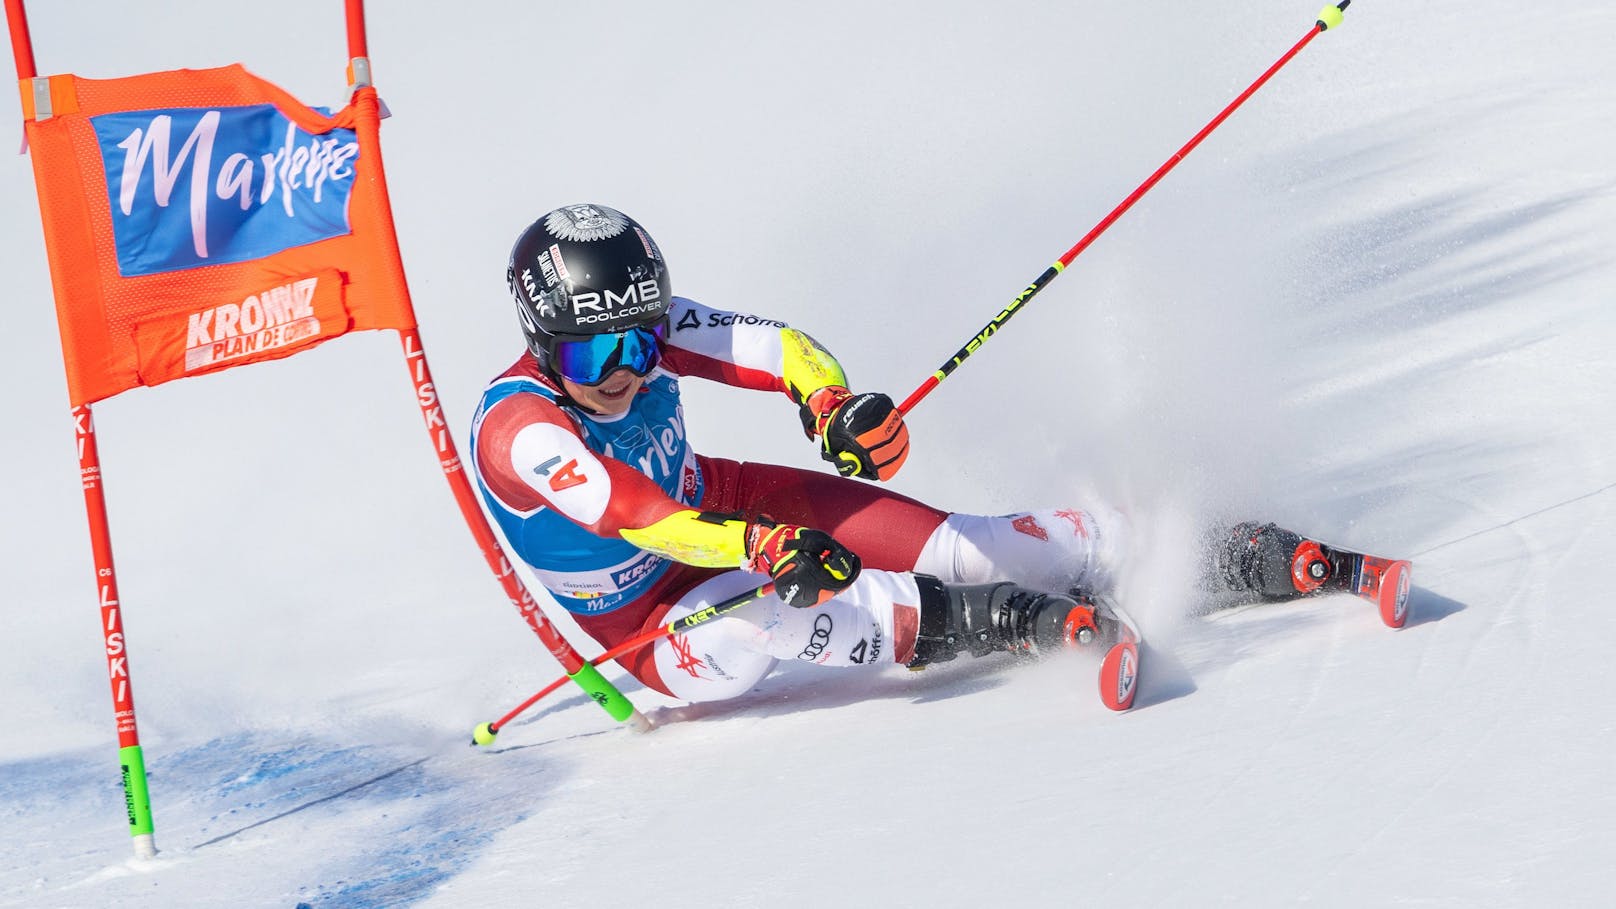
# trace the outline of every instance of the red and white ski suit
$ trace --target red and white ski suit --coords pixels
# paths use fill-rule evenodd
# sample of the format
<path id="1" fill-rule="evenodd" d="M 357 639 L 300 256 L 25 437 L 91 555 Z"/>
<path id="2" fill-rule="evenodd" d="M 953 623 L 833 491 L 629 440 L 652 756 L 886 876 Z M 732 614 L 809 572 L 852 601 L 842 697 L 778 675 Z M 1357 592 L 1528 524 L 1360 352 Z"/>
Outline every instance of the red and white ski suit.
<path id="1" fill-rule="evenodd" d="M 686 436 L 678 389 L 681 377 L 702 378 L 741 388 L 777 392 L 798 401 L 827 384 L 847 384 L 838 364 L 810 338 L 778 321 L 712 309 L 676 296 L 667 348 L 626 414 L 604 417 L 575 406 L 526 354 L 485 390 L 473 427 L 473 468 L 481 493 L 510 547 L 585 632 L 605 648 L 768 580 L 743 569 L 746 554 L 733 546 L 715 544 L 696 512 L 758 516 L 824 530 L 860 556 L 865 570 L 853 585 L 817 609 L 795 609 L 772 597 L 622 658 L 623 665 L 650 688 L 693 702 L 726 698 L 748 691 L 782 658 L 833 666 L 905 664 L 913 657 L 920 602 L 912 571 L 960 584 L 1007 580 L 1040 590 L 1105 589 L 1114 578 L 1124 528 L 1113 511 L 1052 509 L 994 517 L 947 513 L 868 482 L 784 466 L 746 463 L 696 454 Z"/>

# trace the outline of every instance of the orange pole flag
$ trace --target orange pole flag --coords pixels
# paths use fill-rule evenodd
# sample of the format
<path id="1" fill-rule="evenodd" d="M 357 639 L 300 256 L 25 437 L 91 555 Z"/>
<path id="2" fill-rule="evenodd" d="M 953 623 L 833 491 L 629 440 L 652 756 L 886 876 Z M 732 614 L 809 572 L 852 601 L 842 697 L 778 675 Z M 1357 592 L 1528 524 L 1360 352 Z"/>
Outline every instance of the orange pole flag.
<path id="1" fill-rule="evenodd" d="M 380 173 L 379 106 L 374 88 L 358 88 L 349 106 L 332 115 L 310 108 L 238 66 L 95 80 L 63 75 L 21 81 L 25 128 L 33 156 L 72 404 L 89 404 L 127 390 L 295 353 L 352 330 L 415 328 Z"/>

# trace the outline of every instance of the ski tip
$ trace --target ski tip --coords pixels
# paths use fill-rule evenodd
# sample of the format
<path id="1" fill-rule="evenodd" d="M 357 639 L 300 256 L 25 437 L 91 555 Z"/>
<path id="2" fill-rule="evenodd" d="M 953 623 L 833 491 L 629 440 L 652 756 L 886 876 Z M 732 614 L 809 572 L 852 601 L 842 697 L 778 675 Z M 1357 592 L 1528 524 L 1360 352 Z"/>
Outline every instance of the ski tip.
<path id="1" fill-rule="evenodd" d="M 1409 615 L 1408 601 L 1411 583 L 1411 563 L 1405 560 L 1397 560 L 1388 565 L 1380 580 L 1377 603 L 1382 620 L 1390 628 L 1399 629 L 1405 626 Z"/>
<path id="2" fill-rule="evenodd" d="M 1102 702 L 1113 711 L 1125 711 L 1131 708 L 1138 687 L 1140 662 L 1137 644 L 1132 641 L 1120 641 L 1112 646 L 1105 655 L 1100 668 L 1100 690 Z"/>

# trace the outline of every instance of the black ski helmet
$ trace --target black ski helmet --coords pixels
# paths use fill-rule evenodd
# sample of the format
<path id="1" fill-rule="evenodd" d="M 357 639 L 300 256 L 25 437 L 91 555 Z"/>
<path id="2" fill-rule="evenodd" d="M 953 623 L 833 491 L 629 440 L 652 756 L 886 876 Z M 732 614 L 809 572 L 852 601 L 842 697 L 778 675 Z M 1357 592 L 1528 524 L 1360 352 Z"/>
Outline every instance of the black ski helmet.
<path id="1" fill-rule="evenodd" d="M 516 239 L 509 261 L 507 279 L 530 351 L 546 366 L 557 336 L 579 336 L 621 332 L 637 326 L 650 326 L 667 317 L 672 301 L 668 269 L 654 240 L 636 221 L 611 208 L 593 203 L 558 207 L 535 221 Z"/>

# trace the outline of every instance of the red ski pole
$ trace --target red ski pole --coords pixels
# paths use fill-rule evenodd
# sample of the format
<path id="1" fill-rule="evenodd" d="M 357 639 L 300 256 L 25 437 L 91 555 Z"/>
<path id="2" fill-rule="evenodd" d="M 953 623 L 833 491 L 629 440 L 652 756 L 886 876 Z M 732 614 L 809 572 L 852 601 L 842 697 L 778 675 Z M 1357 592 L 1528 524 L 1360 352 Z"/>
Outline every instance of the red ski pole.
<path id="1" fill-rule="evenodd" d="M 771 594 L 775 588 L 774 582 L 767 582 L 762 585 L 678 619 L 664 626 L 650 630 L 616 645 L 602 654 L 588 661 L 583 668 L 590 669 L 604 662 L 615 659 L 665 638 L 677 635 L 713 620 Z M 569 681 L 574 679 L 574 674 L 564 674 L 497 720 L 478 725 L 473 731 L 473 743 L 479 745 L 491 744 L 503 726 Z"/>
<path id="2" fill-rule="evenodd" d="M 906 414 L 974 353 L 1039 292 L 1059 275 L 1080 254 L 1182 160 L 1231 114 L 1320 33 L 1341 23 L 1342 14 L 1351 0 L 1342 0 L 1337 5 L 1325 7 L 1308 33 L 1292 47 L 1085 235 L 1081 240 L 1064 254 L 1007 305 L 963 347 L 920 385 L 898 408 Z"/>

